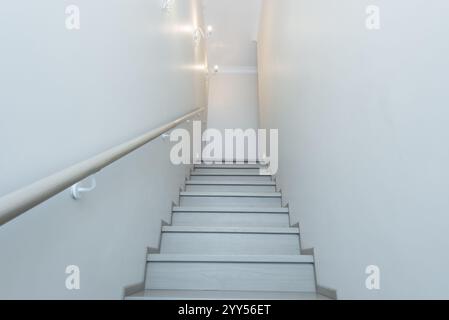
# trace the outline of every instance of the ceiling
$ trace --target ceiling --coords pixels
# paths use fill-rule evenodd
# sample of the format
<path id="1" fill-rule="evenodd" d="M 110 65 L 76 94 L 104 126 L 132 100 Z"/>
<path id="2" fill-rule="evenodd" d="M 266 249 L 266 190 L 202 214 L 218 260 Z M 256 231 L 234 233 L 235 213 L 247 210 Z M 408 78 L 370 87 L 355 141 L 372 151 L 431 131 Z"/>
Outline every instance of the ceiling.
<path id="1" fill-rule="evenodd" d="M 208 53 L 208 62 L 210 66 L 218 65 L 220 68 L 253 67 L 257 66 L 257 46 L 256 42 L 259 26 L 260 12 L 262 4 L 262 0 L 203 0 L 204 6 L 204 14 L 206 25 L 213 25 L 214 31 L 207 41 Z"/>

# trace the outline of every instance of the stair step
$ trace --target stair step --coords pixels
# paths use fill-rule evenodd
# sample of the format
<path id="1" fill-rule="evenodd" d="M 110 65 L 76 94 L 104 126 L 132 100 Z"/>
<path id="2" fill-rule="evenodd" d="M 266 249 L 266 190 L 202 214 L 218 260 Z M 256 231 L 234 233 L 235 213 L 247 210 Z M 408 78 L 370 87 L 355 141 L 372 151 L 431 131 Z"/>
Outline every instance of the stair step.
<path id="1" fill-rule="evenodd" d="M 228 185 L 211 184 L 207 185 L 186 185 L 185 191 L 192 192 L 203 192 L 207 191 L 214 192 L 276 192 L 276 187 L 267 185 L 257 185 L 253 186 L 249 185 Z"/>
<path id="2" fill-rule="evenodd" d="M 237 198 L 281 198 L 281 192 L 188 192 L 184 191 L 180 192 L 180 196 L 185 197 L 222 197 L 226 198 L 230 197 Z"/>
<path id="3" fill-rule="evenodd" d="M 273 181 L 257 181 L 253 182 L 247 181 L 248 182 L 242 181 L 194 181 L 188 180 L 190 181 L 186 181 L 186 191 L 193 192 L 201 192 L 205 191 L 218 192 L 276 192 L 276 183 Z"/>
<path id="4" fill-rule="evenodd" d="M 199 165 L 195 165 L 194 168 L 197 169 L 258 169 L 266 167 L 266 165 L 258 164 L 215 164 L 209 165 L 205 164 L 201 164 Z"/>
<path id="5" fill-rule="evenodd" d="M 247 300 L 252 301 L 275 300 L 330 300 L 326 297 L 315 293 L 287 292 L 282 292 L 270 291 L 266 292 L 254 291 L 208 291 L 194 290 L 196 291 L 188 290 L 146 290 L 129 296 L 124 299 L 129 300 L 205 300 Z"/>
<path id="6" fill-rule="evenodd" d="M 169 233 L 229 233 L 264 234 L 299 234 L 299 228 L 254 228 L 232 227 L 189 227 L 167 226 L 162 227 L 162 232 Z"/>
<path id="7" fill-rule="evenodd" d="M 272 193 L 267 193 L 259 192 L 255 193 L 243 192 L 180 192 L 180 206 L 208 206 L 212 205 L 233 206 L 273 206 L 271 207 L 281 206 L 282 202 L 281 193 L 276 192 Z"/>
<path id="8" fill-rule="evenodd" d="M 300 264 L 314 264 L 313 256 L 309 255 L 280 255 L 276 256 L 272 255 L 201 255 L 179 254 L 148 254 L 148 262 L 197 262 L 220 263 L 268 263 L 291 264 L 297 263 Z"/>
<path id="9" fill-rule="evenodd" d="M 209 212 L 174 212 L 173 215 L 172 222 L 173 226 L 186 226 L 209 227 L 286 227 L 290 227 L 288 213 L 281 214 L 277 213 L 247 213 Z"/>
<path id="10" fill-rule="evenodd" d="M 240 172 L 236 171 L 236 172 L 232 171 L 214 172 L 203 172 L 193 171 L 190 176 L 213 176 L 211 177 L 218 176 L 231 176 L 244 177 L 251 176 L 249 177 L 255 176 L 266 177 L 270 177 L 270 179 L 272 175 L 266 174 L 260 174 L 259 170 L 254 170 L 254 172 Z"/>
<path id="11" fill-rule="evenodd" d="M 230 175 L 224 174 L 199 174 L 191 173 L 190 177 L 190 181 L 213 181 L 217 182 L 226 181 L 252 182 L 269 182 L 273 181 L 272 175 L 263 175 L 255 174 L 251 175 L 235 174 Z"/>
<path id="12" fill-rule="evenodd" d="M 184 206 L 173 207 L 173 212 L 190 212 L 201 213 L 199 212 L 208 213 L 208 212 L 215 213 L 269 213 L 278 214 L 289 213 L 289 208 L 283 207 L 222 207 L 206 206 L 202 207 Z"/>
<path id="13" fill-rule="evenodd" d="M 235 186 L 243 186 L 241 185 L 248 186 L 276 186 L 276 183 L 273 181 L 218 181 L 214 180 L 196 181 L 188 180 L 190 181 L 186 181 L 186 185 L 219 185 L 226 186 L 224 185 Z"/>
<path id="14" fill-rule="evenodd" d="M 163 230 L 161 245 L 161 254 L 199 254 L 222 255 L 299 255 L 300 251 L 299 230 L 287 228 L 240 228 L 184 227 L 170 227 Z"/>
<path id="15" fill-rule="evenodd" d="M 315 292 L 313 257 L 296 255 L 286 256 L 246 256 L 232 255 L 228 256 L 196 255 L 148 255 L 146 289 L 165 290 L 201 290 L 266 291 L 305 292 Z"/>
<path id="16" fill-rule="evenodd" d="M 194 174 L 198 174 L 215 175 L 219 174 L 224 175 L 260 175 L 262 169 L 263 170 L 267 168 L 196 168 L 191 172 Z"/>
<path id="17" fill-rule="evenodd" d="M 267 165 L 268 163 L 267 161 L 261 160 L 257 160 L 239 159 L 241 160 L 233 159 L 218 159 L 220 160 L 214 159 L 202 159 L 202 161 L 199 165 L 211 166 L 212 165 L 227 165 L 231 166 L 240 165 Z"/>

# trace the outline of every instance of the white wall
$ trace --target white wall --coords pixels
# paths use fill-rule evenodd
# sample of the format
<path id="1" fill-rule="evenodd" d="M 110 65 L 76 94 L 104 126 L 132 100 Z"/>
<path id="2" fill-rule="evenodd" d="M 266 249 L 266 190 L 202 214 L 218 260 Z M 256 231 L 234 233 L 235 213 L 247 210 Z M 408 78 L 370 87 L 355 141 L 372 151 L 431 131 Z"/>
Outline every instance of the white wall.
<path id="1" fill-rule="evenodd" d="M 290 203 L 294 222 L 300 221 L 303 248 L 316 247 L 318 280 L 322 285 L 337 289 L 341 298 L 449 298 L 449 281 L 446 275 L 449 265 L 449 196 L 449 169 L 448 127 L 449 119 L 447 77 L 449 73 L 449 43 L 447 39 L 449 2 L 445 0 L 422 1 L 418 0 L 344 0 L 338 1 L 316 0 L 265 0 L 259 46 L 259 72 L 262 127 L 280 128 L 280 168 L 279 179 L 286 201 Z M 381 269 L 381 291 L 370 291 L 365 288 L 365 267 L 377 264 Z M 369 31 L 365 28 L 366 6 L 377 4 L 381 10 L 381 30 Z"/>
<path id="2" fill-rule="evenodd" d="M 257 32 L 260 16 L 261 0 L 204 0 L 204 12 L 206 24 L 213 26 L 213 33 L 208 39 L 207 53 L 210 66 L 218 65 L 223 66 L 256 66 L 257 47 L 256 44 Z"/>
<path id="3" fill-rule="evenodd" d="M 261 0 L 204 0 L 204 7 L 205 23 L 213 27 L 213 32 L 207 40 L 207 52 L 209 69 L 211 74 L 209 85 L 209 98 L 208 127 L 224 131 L 224 129 L 258 129 L 258 104 L 257 53 L 257 44 L 255 40 L 255 35 L 260 16 Z M 215 65 L 219 66 L 220 73 L 216 74 L 213 69 Z"/>
<path id="4" fill-rule="evenodd" d="M 6 194 L 163 124 L 206 104 L 204 71 L 200 71 L 205 63 L 204 45 L 195 46 L 186 26 L 203 25 L 200 0 L 176 1 L 172 13 L 162 13 L 159 0 L 33 1 L 18 0 L 2 4 L 2 18 L 0 24 L 1 51 L 0 70 L 0 150 L 0 195 Z M 176 201 L 187 168 L 171 166 L 169 158 L 169 144 L 159 139 L 99 173 L 97 189 L 77 202 L 71 200 L 68 192 L 64 192 L 8 224 L 0 227 L 0 298 L 101 298 L 112 299 L 121 298 L 122 287 L 143 281 L 146 248 L 158 246 L 161 219 L 169 220 L 172 201 Z M 81 12 L 81 31 L 65 30 L 65 7 L 70 4 L 79 5 Z M 81 291 L 68 291 L 65 287 L 65 267 L 73 264 L 81 267 Z"/>
<path id="5" fill-rule="evenodd" d="M 250 128 L 258 129 L 258 81 L 257 74 L 235 74 L 219 73 L 211 76 L 209 84 L 209 98 L 208 121 L 208 127 L 220 130 L 239 128 L 245 130 Z"/>

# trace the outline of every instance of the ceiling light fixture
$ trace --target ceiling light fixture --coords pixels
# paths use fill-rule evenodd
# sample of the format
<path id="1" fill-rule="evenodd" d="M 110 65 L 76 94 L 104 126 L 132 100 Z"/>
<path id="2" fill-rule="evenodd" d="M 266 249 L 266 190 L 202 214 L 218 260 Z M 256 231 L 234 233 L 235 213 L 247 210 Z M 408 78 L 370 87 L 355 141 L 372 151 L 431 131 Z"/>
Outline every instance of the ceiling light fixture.
<path id="1" fill-rule="evenodd" d="M 212 34 L 214 30 L 212 25 L 208 25 L 207 28 L 207 35 L 210 37 Z"/>

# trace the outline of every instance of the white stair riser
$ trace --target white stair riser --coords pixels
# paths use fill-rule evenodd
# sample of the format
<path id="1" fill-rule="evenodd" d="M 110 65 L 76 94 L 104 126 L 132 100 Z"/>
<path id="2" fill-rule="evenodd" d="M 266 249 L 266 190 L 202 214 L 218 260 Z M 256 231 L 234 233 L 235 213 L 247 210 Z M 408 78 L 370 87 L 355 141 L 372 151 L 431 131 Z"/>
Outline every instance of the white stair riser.
<path id="1" fill-rule="evenodd" d="M 288 208 L 282 207 L 272 207 L 272 208 L 264 206 L 265 207 L 235 207 L 213 206 L 203 206 L 199 207 L 174 207 L 173 212 L 192 212 L 196 213 L 203 212 L 228 213 L 281 213 L 288 214 L 289 212 Z"/>
<path id="2" fill-rule="evenodd" d="M 202 206 L 234 206 L 240 207 L 253 206 L 264 207 L 262 206 L 275 207 L 281 207 L 281 197 L 272 198 L 252 197 L 202 197 L 180 196 L 180 205 L 183 206 L 201 207 Z"/>
<path id="3" fill-rule="evenodd" d="M 242 164 L 227 164 L 221 163 L 223 164 L 219 164 L 205 165 L 206 164 L 200 165 L 195 165 L 195 169 L 254 169 L 254 168 L 258 169 L 262 167 L 266 167 L 268 165 L 264 164 L 250 164 L 246 163 Z"/>
<path id="4" fill-rule="evenodd" d="M 209 227 L 289 227 L 289 218 L 288 214 L 273 214 L 251 213 L 174 213 L 172 223 L 175 226 L 186 226 Z"/>
<path id="5" fill-rule="evenodd" d="M 275 300 L 329 300 L 325 297 L 314 293 L 288 292 L 277 292 L 273 291 L 269 292 L 249 291 L 204 291 L 196 290 L 198 291 L 182 290 L 147 290 L 125 298 L 127 300 L 132 300 L 136 301 L 143 300 L 154 300 L 158 301 L 165 300 L 248 300 L 252 301 Z"/>
<path id="6" fill-rule="evenodd" d="M 195 254 L 218 255 L 300 255 L 299 239 L 299 235 L 291 234 L 249 234 L 227 233 L 164 233 L 162 237 L 161 250 L 161 254 Z"/>
<path id="7" fill-rule="evenodd" d="M 248 185 L 244 186 L 236 185 L 186 185 L 186 191 L 191 191 L 196 192 L 200 191 L 219 192 L 276 192 L 276 186 L 263 186 L 265 185 L 257 186 L 252 186 Z"/>
<path id="8" fill-rule="evenodd" d="M 205 173 L 209 174 L 213 173 L 214 174 L 218 173 L 221 174 L 257 174 L 259 173 L 261 169 L 259 168 L 239 169 L 230 169 L 232 168 L 226 169 L 217 169 L 213 168 L 209 169 L 204 169 L 198 168 L 193 171 L 195 173 Z"/>
<path id="9" fill-rule="evenodd" d="M 167 290 L 247 290 L 270 291 L 297 292 L 315 292 L 314 272 L 312 264 L 290 263 L 219 263 L 197 262 L 151 262 L 147 264 L 147 274 L 146 289 Z"/>
<path id="10" fill-rule="evenodd" d="M 205 175 L 203 176 L 199 176 L 191 175 L 190 179 L 193 181 L 229 181 L 250 182 L 269 182 L 273 181 L 271 176 L 231 176 L 209 176 Z"/>

